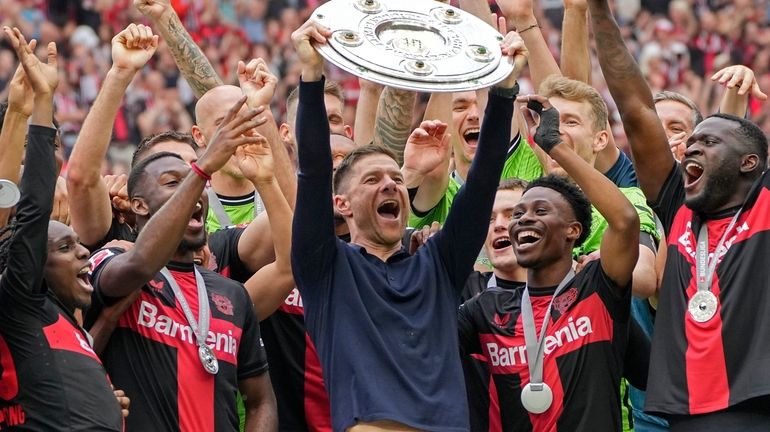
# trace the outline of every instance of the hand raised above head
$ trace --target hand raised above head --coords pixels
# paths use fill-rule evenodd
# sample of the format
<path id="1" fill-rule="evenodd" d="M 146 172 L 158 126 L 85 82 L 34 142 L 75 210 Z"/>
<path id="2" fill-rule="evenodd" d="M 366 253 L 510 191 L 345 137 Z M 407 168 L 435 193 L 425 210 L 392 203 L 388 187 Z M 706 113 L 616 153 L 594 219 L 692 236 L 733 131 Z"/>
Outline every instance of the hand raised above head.
<path id="1" fill-rule="evenodd" d="M 246 96 L 244 96 L 232 106 L 209 141 L 205 152 L 197 162 L 197 166 L 209 175 L 220 169 L 230 158 L 239 146 L 258 143 L 265 138 L 260 135 L 251 131 L 266 122 L 266 117 L 257 117 L 265 110 L 263 106 L 241 110 L 246 100 Z"/>
<path id="2" fill-rule="evenodd" d="M 134 0 L 134 6 L 144 15 L 153 20 L 156 20 L 162 17 L 164 13 L 173 12 L 173 8 L 172 8 L 169 0 Z"/>
<path id="3" fill-rule="evenodd" d="M 527 105 L 521 107 L 528 128 L 536 143 L 548 154 L 555 146 L 561 142 L 559 112 L 550 103 L 547 98 L 539 95 L 527 95 L 516 98 L 518 102 Z M 539 115 L 537 120 L 533 115 L 533 113 Z"/>
<path id="4" fill-rule="evenodd" d="M 257 143 L 249 144 L 238 147 L 235 154 L 240 169 L 244 176 L 254 183 L 265 183 L 274 180 L 274 166 L 272 153 L 267 139 L 261 135 L 257 134 Z"/>
<path id="5" fill-rule="evenodd" d="M 511 88 L 515 85 L 516 81 L 521 74 L 527 62 L 529 56 L 529 52 L 520 35 L 514 31 L 507 32 L 507 25 L 505 17 L 497 17 L 498 31 L 505 35 L 503 39 L 500 43 L 500 47 L 503 55 L 509 59 L 513 65 L 513 69 L 510 75 L 496 86 L 506 88 Z"/>
<path id="6" fill-rule="evenodd" d="M 738 87 L 738 95 L 745 95 L 750 91 L 751 95 L 762 101 L 767 100 L 768 97 L 760 88 L 752 69 L 742 65 L 733 65 L 725 68 L 715 73 L 710 79 L 729 88 Z"/>
<path id="7" fill-rule="evenodd" d="M 125 29 L 113 37 L 112 42 L 112 52 L 113 68 L 135 72 L 141 69 L 149 60 L 155 52 L 158 46 L 159 37 L 153 34 L 152 29 L 144 25 L 131 23 Z"/>
<path id="8" fill-rule="evenodd" d="M 272 100 L 278 80 L 276 76 L 271 72 L 264 59 L 258 58 L 250 60 L 247 64 L 242 61 L 238 61 L 237 73 L 241 89 L 247 98 L 247 105 L 250 107 L 256 107 L 262 105 L 268 106 Z"/>
<path id="9" fill-rule="evenodd" d="M 59 79 L 57 65 L 58 67 L 58 58 L 56 45 L 54 42 L 50 42 L 47 47 L 47 63 L 42 63 L 36 56 L 33 51 L 35 44 L 34 40 L 28 44 L 25 38 L 18 28 L 15 27 L 12 29 L 6 26 L 3 29 L 17 55 L 35 95 L 52 95 L 57 86 Z"/>
<path id="10" fill-rule="evenodd" d="M 323 67 L 324 61 L 313 45 L 314 43 L 321 44 L 325 44 L 332 33 L 329 29 L 315 21 L 312 18 L 307 21 L 298 29 L 292 33 L 291 38 L 298 57 L 303 67 L 303 80 L 316 81 L 323 72 Z"/>
<path id="11" fill-rule="evenodd" d="M 9 93 L 8 98 L 9 110 L 17 112 L 27 117 L 32 114 L 33 106 L 33 89 L 26 76 L 23 66 L 19 64 L 9 84 Z M 33 40 L 30 44 L 30 47 L 34 52 L 36 41 Z"/>
<path id="12" fill-rule="evenodd" d="M 448 159 L 450 151 L 450 139 L 451 135 L 447 132 L 447 124 L 437 120 L 426 120 L 421 123 L 419 127 L 412 132 L 407 141 L 404 153 L 404 162 L 403 169 L 411 171 L 423 175 L 427 174 L 435 169 Z"/>

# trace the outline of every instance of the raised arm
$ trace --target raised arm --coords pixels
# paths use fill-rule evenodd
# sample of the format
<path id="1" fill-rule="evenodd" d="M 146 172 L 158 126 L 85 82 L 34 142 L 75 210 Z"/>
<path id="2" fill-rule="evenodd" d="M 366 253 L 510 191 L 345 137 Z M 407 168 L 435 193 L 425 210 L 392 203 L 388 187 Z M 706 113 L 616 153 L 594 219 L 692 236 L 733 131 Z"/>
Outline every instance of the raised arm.
<path id="1" fill-rule="evenodd" d="M 97 97 L 85 120 L 70 157 L 67 184 L 68 191 L 73 203 L 78 203 L 70 208 L 72 227 L 79 234 L 82 244 L 95 245 L 103 240 L 112 223 L 113 213 L 108 189 L 101 176 L 101 164 L 107 152 L 112 136 L 113 125 L 127 88 L 136 74 L 154 54 L 158 44 L 158 36 L 153 35 L 152 30 L 144 25 L 130 24 L 127 28 L 116 35 L 112 40 L 112 67 L 108 72 Z"/>
<path id="2" fill-rule="evenodd" d="M 591 80 L 591 65 L 589 47 L 589 39 L 587 19 L 588 7 L 585 0 L 564 0 L 564 14 L 562 26 L 561 67 L 562 72 L 566 77 L 590 84 Z"/>
<path id="3" fill-rule="evenodd" d="M 134 4 L 140 12 L 149 18 L 157 30 L 166 42 L 180 71 L 192 89 L 196 97 L 200 98 L 209 90 L 223 83 L 211 64 L 186 30 L 171 5 L 169 0 L 134 0 Z"/>
<path id="4" fill-rule="evenodd" d="M 744 117 L 748 111 L 749 96 L 753 96 L 759 100 L 763 101 L 767 101 L 767 96 L 760 88 L 753 71 L 748 67 L 741 65 L 733 65 L 725 68 L 715 73 L 710 79 L 725 87 L 719 108 L 720 113 L 731 114 L 740 117 Z"/>
<path id="5" fill-rule="evenodd" d="M 518 91 L 517 80 L 526 63 L 528 52 L 522 40 L 516 32 L 509 32 L 501 43 L 502 53 L 513 61 L 514 68 L 510 76 L 490 89 L 488 102 L 480 131 L 478 147 L 469 171 L 467 181 L 457 194 L 443 229 L 433 237 L 440 243 L 438 248 L 447 267 L 457 293 L 461 290 L 483 243 L 488 226 L 488 217 L 483 216 L 491 213 L 495 193 L 500 177 L 509 143 L 515 95 Z M 463 245 L 460 249 L 455 245 Z"/>
<path id="6" fill-rule="evenodd" d="M 402 169 L 405 185 L 410 189 L 418 188 L 416 192 L 410 196 L 410 204 L 413 209 L 419 212 L 427 212 L 437 206 L 446 193 L 449 180 L 449 165 L 451 157 L 451 147 L 448 147 L 442 161 L 436 160 L 435 164 L 419 167 L 415 166 L 414 156 L 420 153 L 419 149 L 405 150 Z M 433 93 L 430 97 L 423 118 L 425 120 L 437 120 L 452 126 L 452 93 Z M 449 141 L 457 139 L 453 134 Z"/>
<path id="7" fill-rule="evenodd" d="M 241 148 L 236 153 L 241 171 L 254 185 L 264 203 L 275 248 L 275 261 L 261 268 L 244 284 L 254 305 L 257 316 L 261 321 L 271 315 L 280 305 L 294 286 L 290 262 L 291 236 L 291 226 L 289 222 L 293 215 L 286 199 L 281 192 L 274 175 L 275 168 L 270 147 L 266 142 Z M 238 247 L 240 251 L 244 233 L 241 237 Z"/>
<path id="8" fill-rule="evenodd" d="M 54 154 L 55 130 L 52 123 L 53 103 L 53 94 L 58 83 L 56 45 L 52 42 L 47 46 L 48 63 L 41 63 L 18 29 L 5 27 L 4 31 L 15 51 L 24 70 L 34 94 L 34 99 L 28 136 L 29 140 L 26 151 L 27 163 L 21 182 L 22 197 L 17 207 L 16 222 L 16 229 L 7 252 L 4 272 L 0 282 L 4 292 L 25 296 L 34 295 L 34 299 L 41 300 L 44 293 L 42 281 L 47 252 L 47 233 L 57 175 Z"/>
<path id="9" fill-rule="evenodd" d="M 326 115 L 324 100 L 323 60 L 311 43 L 324 43 L 331 32 L 313 21 L 308 21 L 292 34 L 292 40 L 301 63 L 302 69 L 297 110 L 296 131 L 299 165 L 297 199 L 292 227 L 292 248 L 291 252 L 293 271 L 299 287 L 302 279 L 313 280 L 316 271 L 322 271 L 334 256 L 326 251 L 330 251 L 336 240 L 334 229 L 332 198 L 332 160 L 329 141 L 329 125 Z M 312 268 L 305 264 L 309 262 L 317 263 Z M 326 260 L 319 264 L 320 259 Z"/>
<path id="10" fill-rule="evenodd" d="M 396 154 L 399 165 L 404 162 L 404 149 L 408 138 L 412 130 L 412 122 L 416 93 L 412 91 L 398 89 L 390 87 L 386 87 L 381 94 L 377 111 L 373 141 L 375 145 L 389 149 Z"/>
<path id="11" fill-rule="evenodd" d="M 523 41 L 529 53 L 528 58 L 529 70 L 534 88 L 538 89 L 542 81 L 552 74 L 561 75 L 561 72 L 540 30 L 532 5 L 532 0 L 497 0 L 497 3 L 508 22 L 512 22 Z"/>
<path id="12" fill-rule="evenodd" d="M 598 56 L 602 71 L 612 96 L 618 107 L 634 158 L 634 164 L 641 188 L 650 202 L 655 202 L 661 189 L 675 162 L 668 145 L 668 141 L 661 123 L 656 113 L 650 89 L 639 68 L 626 46 L 606 0 L 588 0 L 594 37 L 598 44 Z"/>
<path id="13" fill-rule="evenodd" d="M 278 80 L 270 71 L 265 61 L 260 58 L 251 60 L 248 64 L 239 61 L 237 72 L 242 91 L 247 97 L 247 105 L 252 108 L 266 107 L 263 116 L 267 121 L 256 130 L 267 139 L 270 146 L 272 158 L 275 167 L 274 177 L 292 209 L 296 200 L 296 175 L 288 152 L 280 137 L 277 124 L 269 108 Z"/>
<path id="14" fill-rule="evenodd" d="M 0 134 L 0 179 L 10 180 L 15 183 L 19 182 L 20 167 L 23 156 L 28 120 L 32 112 L 34 95 L 23 68 L 20 63 L 9 84 L 8 103 Z M 7 223 L 10 213 L 10 209 L 0 209 L 0 227 L 4 227 Z M 33 40 L 30 47 L 33 52 L 37 42 Z"/>
<path id="15" fill-rule="evenodd" d="M 141 231 L 132 249 L 107 262 L 99 274 L 99 285 L 103 294 L 109 297 L 122 297 L 129 294 L 151 280 L 172 257 L 177 249 L 192 214 L 198 204 L 206 184 L 206 178 L 191 170 L 174 192 L 171 198 L 154 214 Z M 255 143 L 264 138 L 260 136 L 242 135 L 247 131 L 258 126 L 265 119 L 254 119 L 261 111 L 250 109 L 238 113 L 245 100 L 245 96 L 231 108 L 212 138 L 211 142 L 206 151 L 196 163 L 203 173 L 213 173 L 222 167 L 240 145 Z"/>
<path id="16" fill-rule="evenodd" d="M 354 140 L 357 146 L 362 146 L 370 144 L 374 141 L 374 133 L 378 107 L 380 99 L 384 86 L 359 77 L 359 84 L 360 90 L 358 100 L 356 106 L 356 111 L 354 127 Z"/>
<path id="17" fill-rule="evenodd" d="M 541 104 L 539 125 L 535 126 L 535 122 L 529 109 L 523 109 L 536 143 L 564 168 L 606 220 L 608 225 L 601 242 L 601 264 L 605 273 L 616 285 L 619 297 L 625 295 L 639 254 L 638 247 L 628 247 L 639 243 L 639 218 L 634 207 L 618 188 L 607 178 L 577 155 L 572 148 L 562 142 L 559 131 L 559 114 L 546 98 L 536 95 L 520 97 L 519 102 L 535 101 Z"/>

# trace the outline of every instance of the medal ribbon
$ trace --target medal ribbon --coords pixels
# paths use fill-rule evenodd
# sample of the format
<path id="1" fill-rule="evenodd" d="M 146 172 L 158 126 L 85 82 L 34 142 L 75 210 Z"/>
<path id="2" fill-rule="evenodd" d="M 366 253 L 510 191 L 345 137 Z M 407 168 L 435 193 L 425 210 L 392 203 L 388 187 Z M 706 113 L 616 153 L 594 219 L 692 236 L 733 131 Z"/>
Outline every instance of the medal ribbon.
<path id="1" fill-rule="evenodd" d="M 521 305 L 522 324 L 524 329 L 524 335 L 526 347 L 526 351 L 531 387 L 532 391 L 541 391 L 543 388 L 543 379 L 544 347 L 547 328 L 550 320 L 553 302 L 556 297 L 564 290 L 575 275 L 574 270 L 570 269 L 556 289 L 552 297 L 544 317 L 539 338 L 538 338 L 530 296 L 528 290 L 528 285 L 526 285 L 522 296 Z"/>
<path id="2" fill-rule="evenodd" d="M 170 285 L 175 296 L 179 303 L 196 339 L 196 345 L 200 347 L 205 345 L 205 341 L 207 337 L 210 323 L 210 312 L 209 303 L 204 281 L 197 269 L 194 269 L 199 307 L 198 316 L 198 320 L 196 320 L 182 291 L 178 284 L 167 268 L 163 267 L 160 272 Z"/>
<path id="3" fill-rule="evenodd" d="M 696 248 L 696 255 L 697 291 L 700 292 L 710 291 L 712 285 L 713 277 L 725 240 L 736 224 L 742 212 L 741 207 L 732 219 L 723 234 L 717 245 L 712 259 L 708 260 L 708 231 L 706 222 L 703 221 L 699 231 Z"/>

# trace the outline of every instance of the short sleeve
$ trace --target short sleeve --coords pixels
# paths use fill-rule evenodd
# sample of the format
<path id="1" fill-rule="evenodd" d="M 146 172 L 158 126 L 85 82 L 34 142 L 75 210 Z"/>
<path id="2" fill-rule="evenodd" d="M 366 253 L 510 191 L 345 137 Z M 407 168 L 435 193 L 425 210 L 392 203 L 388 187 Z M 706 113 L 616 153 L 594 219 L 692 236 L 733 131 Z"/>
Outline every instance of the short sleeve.
<path id="1" fill-rule="evenodd" d="M 669 235 L 671 226 L 678 211 L 684 202 L 684 186 L 682 176 L 679 169 L 679 163 L 675 163 L 672 168 L 658 195 L 656 202 L 647 201 L 660 219 L 666 235 Z"/>
<path id="2" fill-rule="evenodd" d="M 210 251 L 216 262 L 216 267 L 215 271 L 221 275 L 242 283 L 249 279 L 252 275 L 240 258 L 238 250 L 238 245 L 245 228 L 241 227 L 234 227 L 232 228 L 220 229 L 210 234 L 208 242 Z"/>
<path id="3" fill-rule="evenodd" d="M 119 298 L 108 297 L 104 296 L 100 288 L 99 279 L 101 272 L 106 266 L 106 264 L 117 256 L 125 251 L 119 248 L 106 248 L 95 251 L 89 259 L 90 269 L 88 274 L 90 282 L 94 288 L 91 305 L 84 315 L 84 328 L 89 329 L 95 322 L 102 310 L 118 301 Z"/>
<path id="4" fill-rule="evenodd" d="M 628 322 L 630 316 L 631 292 L 632 280 L 624 287 L 622 296 L 617 296 L 618 287 L 606 274 L 601 265 L 601 259 L 590 262 L 578 275 L 582 284 L 586 284 L 591 285 L 599 295 L 613 320 L 620 322 Z"/>
<path id="5" fill-rule="evenodd" d="M 260 375 L 268 370 L 267 358 L 260 332 L 258 320 L 244 288 L 237 294 L 242 297 L 240 303 L 245 305 L 243 330 L 238 351 L 238 368 L 237 372 L 238 380 L 241 380 Z"/>

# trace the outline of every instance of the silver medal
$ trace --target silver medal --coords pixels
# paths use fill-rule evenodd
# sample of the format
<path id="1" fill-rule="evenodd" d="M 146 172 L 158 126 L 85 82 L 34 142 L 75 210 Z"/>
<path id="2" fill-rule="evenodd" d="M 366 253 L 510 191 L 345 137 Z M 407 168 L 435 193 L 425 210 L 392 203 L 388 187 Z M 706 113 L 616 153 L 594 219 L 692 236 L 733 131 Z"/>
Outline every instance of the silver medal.
<path id="1" fill-rule="evenodd" d="M 697 291 L 688 302 L 688 311 L 691 317 L 697 322 L 707 322 L 716 314 L 718 301 L 715 295 L 709 291 Z"/>
<path id="2" fill-rule="evenodd" d="M 214 353 L 208 346 L 204 344 L 205 345 L 199 345 L 198 350 L 199 357 L 202 364 L 205 370 L 209 373 L 213 375 L 217 375 L 219 368 L 218 361 Z"/>
<path id="3" fill-rule="evenodd" d="M 537 384 L 529 383 L 522 389 L 521 396 L 521 400 L 522 404 L 527 411 L 534 414 L 540 414 L 549 409 L 552 403 L 553 399 L 552 391 L 546 383 L 539 383 Z"/>
<path id="4" fill-rule="evenodd" d="M 20 192 L 18 187 L 14 183 L 9 180 L 4 179 L 0 179 L 0 208 L 10 208 L 16 205 L 20 198 Z"/>

